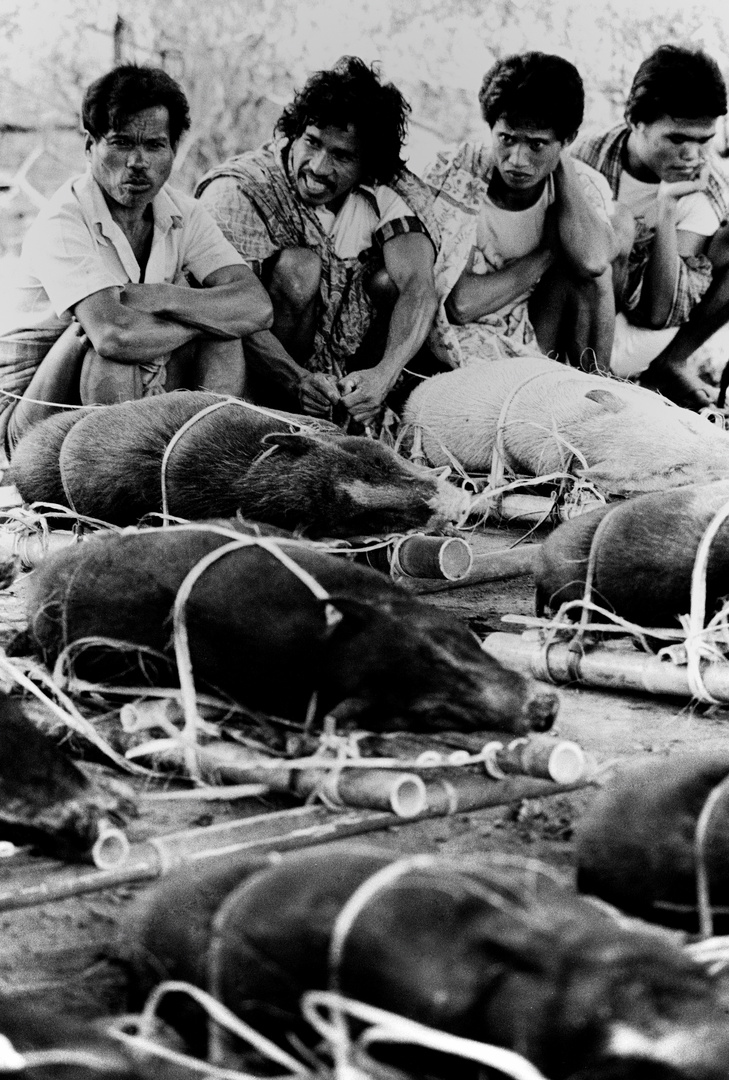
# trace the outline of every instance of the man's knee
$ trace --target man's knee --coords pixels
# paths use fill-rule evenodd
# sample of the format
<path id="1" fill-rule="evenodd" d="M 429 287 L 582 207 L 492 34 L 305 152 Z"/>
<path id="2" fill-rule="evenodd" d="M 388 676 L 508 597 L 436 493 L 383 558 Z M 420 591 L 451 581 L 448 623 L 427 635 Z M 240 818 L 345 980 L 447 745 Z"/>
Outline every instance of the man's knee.
<path id="1" fill-rule="evenodd" d="M 371 277 L 367 285 L 367 292 L 375 307 L 388 309 L 394 306 L 399 296 L 399 290 L 383 265 Z"/>
<path id="2" fill-rule="evenodd" d="M 321 274 L 321 259 L 314 251 L 304 248 L 283 249 L 276 260 L 266 284 L 274 303 L 281 299 L 299 311 L 304 311 L 318 294 Z"/>

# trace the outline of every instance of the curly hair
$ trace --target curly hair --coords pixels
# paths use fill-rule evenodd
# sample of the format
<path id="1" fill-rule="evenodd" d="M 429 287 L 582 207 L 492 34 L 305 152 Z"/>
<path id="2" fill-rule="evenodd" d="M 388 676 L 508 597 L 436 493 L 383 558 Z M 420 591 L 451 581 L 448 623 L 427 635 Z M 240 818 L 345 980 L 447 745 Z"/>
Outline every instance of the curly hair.
<path id="1" fill-rule="evenodd" d="M 117 130 L 133 115 L 145 109 L 162 106 L 168 110 L 170 139 L 172 146 L 176 147 L 182 134 L 190 127 L 189 105 L 185 93 L 176 81 L 161 69 L 129 64 L 119 66 L 93 82 L 87 89 L 82 102 L 81 117 L 83 127 L 96 142 L 111 130 Z"/>
<path id="2" fill-rule="evenodd" d="M 491 128 L 501 117 L 513 128 L 522 127 L 553 130 L 557 139 L 562 142 L 574 137 L 582 121 L 584 112 L 584 89 L 581 77 L 574 65 L 559 56 L 533 51 L 506 57 L 494 64 L 485 75 L 479 93 L 482 116 Z"/>
<path id="3" fill-rule="evenodd" d="M 351 124 L 356 132 L 365 182 L 390 183 L 404 167 L 401 153 L 406 134 L 410 107 L 398 89 L 391 83 L 382 83 L 378 71 L 357 57 L 345 56 L 339 59 L 332 69 L 315 72 L 286 108 L 274 128 L 291 141 L 297 139 L 310 124 L 322 129 L 329 126 L 344 130 Z"/>
<path id="4" fill-rule="evenodd" d="M 659 47 L 642 62 L 634 78 L 626 103 L 625 118 L 630 123 L 651 123 L 666 116 L 676 119 L 716 118 L 727 113 L 727 95 L 725 83 L 717 63 L 707 54 L 699 49 L 667 44 Z"/>

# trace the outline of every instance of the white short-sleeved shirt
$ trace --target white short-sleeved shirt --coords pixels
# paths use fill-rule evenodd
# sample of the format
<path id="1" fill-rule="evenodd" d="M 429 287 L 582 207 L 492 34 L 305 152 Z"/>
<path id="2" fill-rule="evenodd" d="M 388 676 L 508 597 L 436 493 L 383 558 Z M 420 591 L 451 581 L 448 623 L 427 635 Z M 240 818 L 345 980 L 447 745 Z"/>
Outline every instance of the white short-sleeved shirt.
<path id="1" fill-rule="evenodd" d="M 315 208 L 315 213 L 324 231 L 331 240 L 335 254 L 342 259 L 355 258 L 373 246 L 375 232 L 389 222 L 413 216 L 412 212 L 402 198 L 390 187 L 383 185 L 369 187 L 360 187 L 349 194 L 336 214 L 324 207 Z"/>
<path id="2" fill-rule="evenodd" d="M 117 287 L 142 280 L 140 268 L 124 233 L 113 220 L 100 187 L 89 170 L 83 176 L 66 182 L 43 208 L 26 234 L 15 284 L 0 302 L 0 336 L 32 330 L 62 331 L 72 320 L 71 309 L 83 299 L 107 287 Z M 199 201 L 165 185 L 153 200 L 154 232 L 143 281 L 147 283 L 182 283 L 188 271 L 198 282 L 225 266 L 244 262 Z"/>
<path id="3" fill-rule="evenodd" d="M 657 208 L 656 203 L 660 184 L 641 181 L 631 176 L 624 169 L 620 177 L 618 193 L 618 202 L 630 209 L 636 219 L 642 220 L 649 228 L 654 228 L 657 220 Z M 714 208 L 704 192 L 699 191 L 684 196 L 677 200 L 677 229 L 691 232 L 704 236 L 712 236 L 719 227 L 720 221 Z"/>

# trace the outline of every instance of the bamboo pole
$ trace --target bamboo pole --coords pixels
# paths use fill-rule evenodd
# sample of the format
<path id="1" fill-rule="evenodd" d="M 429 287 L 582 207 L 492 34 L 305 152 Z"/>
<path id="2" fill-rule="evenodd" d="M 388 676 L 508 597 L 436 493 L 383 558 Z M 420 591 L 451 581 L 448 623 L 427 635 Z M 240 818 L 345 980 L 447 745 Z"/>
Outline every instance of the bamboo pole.
<path id="1" fill-rule="evenodd" d="M 585 780 L 569 785 L 559 785 L 547 780 L 520 776 L 497 781 L 489 778 L 479 769 L 460 769 L 441 772 L 425 783 L 428 803 L 420 815 L 404 819 L 382 810 L 350 810 L 334 814 L 322 806 L 310 806 L 260 815 L 167 835 L 131 845 L 129 856 L 124 865 L 105 870 L 79 864 L 65 865 L 41 859 L 14 868 L 12 858 L 0 862 L 0 911 L 8 911 L 63 899 L 111 887 L 152 881 L 185 864 L 199 864 L 204 861 L 245 851 L 252 853 L 284 852 L 427 819 L 503 805 L 529 798 L 539 798 L 585 786 Z"/>
<path id="2" fill-rule="evenodd" d="M 470 571 L 466 575 L 455 581 L 420 581 L 416 579 L 400 578 L 398 584 L 411 592 L 422 594 L 432 593 L 533 574 L 537 555 L 542 545 L 530 544 L 514 548 L 475 555 Z"/>
<path id="3" fill-rule="evenodd" d="M 488 635 L 483 643 L 485 650 L 508 666 L 527 672 L 537 678 L 560 683 L 574 683 L 587 686 L 689 698 L 693 696 L 688 680 L 688 669 L 660 659 L 656 656 L 632 650 L 623 652 L 592 645 L 584 652 L 574 651 L 566 641 L 551 644 L 546 657 L 541 636 L 531 631 L 521 635 L 499 632 Z M 719 701 L 729 703 L 729 662 L 702 663 L 702 678 L 707 691 Z"/>

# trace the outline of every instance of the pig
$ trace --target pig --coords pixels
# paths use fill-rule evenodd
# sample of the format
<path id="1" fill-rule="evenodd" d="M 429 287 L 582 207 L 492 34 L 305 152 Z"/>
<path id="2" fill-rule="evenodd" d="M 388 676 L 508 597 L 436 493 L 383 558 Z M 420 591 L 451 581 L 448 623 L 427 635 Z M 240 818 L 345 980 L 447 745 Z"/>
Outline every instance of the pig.
<path id="1" fill-rule="evenodd" d="M 207 962 L 215 913 L 230 893 L 251 876 L 267 868 L 281 856 L 274 854 L 260 855 L 236 852 L 214 858 L 207 857 L 201 864 L 188 864 L 169 874 L 159 888 L 145 890 L 124 915 L 115 946 L 115 957 L 126 968 L 128 976 L 128 1005 L 134 1011 L 139 1011 L 159 981 L 178 980 L 205 987 Z M 207 1035 L 202 1013 L 194 1002 L 176 996 L 163 1000 L 157 1014 L 182 1035 L 192 1053 L 204 1057 L 207 1051 Z"/>
<path id="2" fill-rule="evenodd" d="M 520 861 L 497 855 L 405 856 L 370 846 L 336 845 L 283 856 L 279 862 L 248 877 L 217 907 L 202 986 L 268 1038 L 294 1053 L 317 1040 L 300 1013 L 300 997 L 308 990 L 329 989 L 451 1034 L 516 1050 L 551 1080 L 579 1075 L 640 1076 L 635 1059 L 644 1061 L 649 1075 L 709 1080 L 725 1078 L 729 1033 L 714 980 L 665 931 L 616 919 L 613 913 L 584 899 L 533 860 Z M 416 1053 L 410 1046 L 404 1052 L 408 1072 L 457 1080 L 477 1074 L 472 1064 L 428 1054 L 421 1068 L 412 1068 Z M 215 1059 L 231 1065 L 239 1046 L 225 1034 L 216 1034 L 212 1049 Z M 156 907 L 164 900 L 164 882 L 157 891 Z"/>
<path id="3" fill-rule="evenodd" d="M 458 619 L 410 596 L 378 572 L 325 553 L 304 542 L 280 542 L 283 551 L 331 595 L 330 607 L 260 545 L 249 545 L 212 564 L 197 583 L 185 609 L 195 674 L 200 681 L 228 694 L 248 708 L 303 721 L 313 692 L 318 693 L 317 717 L 331 714 L 341 722 L 378 729 L 409 728 L 416 730 L 497 728 L 519 732 L 550 728 L 558 706 L 556 694 L 504 668 L 480 648 L 477 640 Z M 189 571 L 204 557 L 230 541 L 231 531 L 204 524 L 137 531 L 91 539 L 48 557 L 28 582 L 29 633 L 45 659 L 51 663 L 67 644 L 94 634 L 130 642 L 169 658 L 169 663 L 144 654 L 142 672 L 166 684 L 174 679 L 170 618 L 177 591 Z M 102 679 L 123 677 L 129 666 L 136 681 L 142 676 L 129 653 L 95 649 L 81 653 L 75 670 Z"/>
<path id="4" fill-rule="evenodd" d="M 692 933 L 698 933 L 695 833 L 699 815 L 711 791 L 729 776 L 729 750 L 718 750 L 673 752 L 669 758 L 623 764 L 610 783 L 602 789 L 576 827 L 575 844 L 579 891 L 600 897 L 633 916 Z M 705 849 L 715 934 L 729 934 L 729 792 L 717 802 L 710 820 Z"/>
<path id="5" fill-rule="evenodd" d="M 4 472 L 4 481 L 15 485 L 26 503 L 42 502 L 66 506 L 68 501 L 61 476 L 58 460 L 62 444 L 70 429 L 83 417 L 93 410 L 93 405 L 82 408 L 58 412 L 33 427 L 20 441 L 12 456 L 11 466 Z"/>
<path id="6" fill-rule="evenodd" d="M 56 460 L 54 431 L 48 435 L 49 451 L 31 463 L 21 440 L 14 457 L 13 481 L 27 500 L 43 498 L 59 468 L 64 489 L 75 512 L 119 525 L 134 524 L 146 514 L 162 511 L 162 460 L 169 442 L 184 424 L 211 405 L 222 405 L 196 422 L 179 438 L 167 461 L 165 484 L 170 514 L 189 519 L 242 516 L 311 535 L 335 537 L 439 528 L 464 521 L 469 497 L 453 486 L 373 440 L 345 436 L 329 421 L 268 412 L 241 402 L 224 403 L 219 396 L 202 392 L 168 394 L 93 410 L 69 430 Z M 37 448 L 44 441 L 41 425 L 27 436 Z"/>
<path id="7" fill-rule="evenodd" d="M 497 428 L 502 430 L 505 465 L 515 472 L 538 476 L 563 470 L 589 481 L 607 498 L 627 496 L 729 477 L 729 435 L 703 417 L 670 404 L 653 392 L 607 377 L 588 374 L 543 357 L 518 357 L 486 363 L 477 363 L 424 380 L 408 398 L 403 420 L 421 431 L 424 453 L 432 465 L 444 465 L 454 456 L 467 471 L 487 474 L 491 467 Z"/>
<path id="8" fill-rule="evenodd" d="M 65 859 L 81 859 L 89 853 L 106 822 L 120 825 L 136 810 L 130 794 L 116 783 L 90 778 L 42 731 L 24 714 L 18 699 L 3 694 L 0 698 L 0 838 L 18 844 L 32 844 L 46 854 Z"/>
<path id="9" fill-rule="evenodd" d="M 52 1077 L 67 1080 L 142 1080 L 146 1076 L 161 1080 L 170 1074 L 155 1061 L 155 1068 L 138 1066 L 125 1048 L 104 1029 L 102 1021 L 85 1022 L 77 1017 L 68 1016 L 14 1000 L 5 992 L 0 997 L 0 1033 L 10 1044 L 0 1048 L 0 1060 L 4 1072 L 28 1080 L 47 1080 Z M 27 1066 L 18 1060 L 12 1061 L 12 1054 L 19 1054 Z"/>
<path id="10" fill-rule="evenodd" d="M 538 609 L 557 609 L 562 603 L 582 597 L 590 552 L 599 526 L 600 534 L 594 541 L 596 557 L 592 599 L 627 619 L 649 628 L 674 626 L 679 615 L 689 612 L 693 565 L 701 537 L 715 514 L 729 499 L 729 480 L 702 485 L 689 486 L 667 493 L 654 493 L 591 511 L 562 524 L 546 539 L 538 554 L 535 570 Z M 710 550 L 707 579 L 707 609 L 710 615 L 727 593 L 727 571 L 729 567 L 729 523 L 723 524 Z"/>

